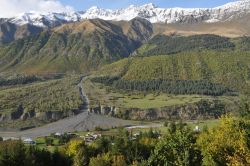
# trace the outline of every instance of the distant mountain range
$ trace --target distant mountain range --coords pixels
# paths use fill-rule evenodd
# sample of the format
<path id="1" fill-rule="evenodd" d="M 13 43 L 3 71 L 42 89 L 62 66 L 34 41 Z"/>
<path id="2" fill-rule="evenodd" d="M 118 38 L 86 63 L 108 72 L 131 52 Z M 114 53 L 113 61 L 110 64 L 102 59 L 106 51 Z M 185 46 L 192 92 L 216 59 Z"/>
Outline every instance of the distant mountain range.
<path id="1" fill-rule="evenodd" d="M 148 20 L 149 22 L 153 24 L 154 33 L 157 34 L 161 33 L 169 35 L 168 34 L 176 33 L 183 35 L 208 34 L 215 34 L 229 37 L 250 36 L 250 0 L 242 0 L 233 2 L 214 8 L 191 8 L 187 9 L 183 8 L 170 8 L 166 9 L 157 7 L 152 4 L 148 4 L 140 6 L 131 5 L 127 8 L 115 10 L 103 9 L 94 6 L 86 11 L 79 12 L 57 13 L 44 13 L 32 12 L 19 14 L 18 16 L 11 18 L 0 18 L 0 45 L 9 43 L 15 40 L 42 32 L 45 29 L 52 29 L 61 25 L 71 23 L 79 22 L 92 19 L 100 19 L 118 22 L 129 21 L 135 18 L 140 18 Z"/>
<path id="2" fill-rule="evenodd" d="M 166 55 L 189 51 L 206 50 L 212 50 L 216 52 L 226 51 L 231 52 L 237 51 L 248 52 L 250 47 L 250 5 L 250 1 L 244 1 L 231 2 L 223 6 L 211 9 L 183 9 L 179 8 L 167 9 L 158 8 L 152 4 L 140 6 L 131 6 L 125 9 L 115 10 L 107 10 L 94 7 L 84 12 L 60 13 L 50 13 L 46 14 L 32 13 L 28 13 L 22 14 L 17 17 L 5 19 L 0 19 L 0 72 L 10 71 L 30 73 L 55 72 L 76 72 L 87 73 L 99 68 L 104 65 L 125 58 L 133 56 L 139 56 Z"/>
<path id="3" fill-rule="evenodd" d="M 228 21 L 240 17 L 250 13 L 250 0 L 242 0 L 238 1 L 225 4 L 225 5 L 213 8 L 160 8 L 151 3 L 146 5 L 138 6 L 132 5 L 127 8 L 120 9 L 116 10 L 104 9 L 96 7 L 92 7 L 86 11 L 77 12 L 59 13 L 44 13 L 32 12 L 19 14 L 18 16 L 12 18 L 4 19 L 4 20 L 17 25 L 22 25 L 29 24 L 41 27 L 53 27 L 64 23 L 80 21 L 86 19 L 95 19 L 97 18 L 105 20 L 109 20 L 122 21 L 120 20 L 128 21 L 134 18 L 139 17 L 146 19 L 152 23 L 187 23 L 208 22 L 206 23 Z"/>

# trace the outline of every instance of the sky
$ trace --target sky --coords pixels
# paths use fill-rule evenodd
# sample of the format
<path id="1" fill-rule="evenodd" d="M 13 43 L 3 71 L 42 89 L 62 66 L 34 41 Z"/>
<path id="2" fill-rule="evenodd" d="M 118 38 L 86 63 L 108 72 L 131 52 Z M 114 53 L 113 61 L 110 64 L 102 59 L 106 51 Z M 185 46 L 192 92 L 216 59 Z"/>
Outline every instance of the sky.
<path id="1" fill-rule="evenodd" d="M 61 0 L 62 3 L 65 4 L 73 6 L 77 10 L 83 10 L 88 8 L 92 6 L 97 6 L 103 8 L 115 9 L 120 8 L 126 7 L 132 4 L 139 5 L 145 4 L 148 3 L 152 3 L 159 7 L 185 7 L 192 7 L 190 8 L 199 7 L 214 7 L 225 4 L 225 3 L 235 1 L 233 0 Z"/>
<path id="2" fill-rule="evenodd" d="M 82 11 L 87 9 L 93 6 L 97 6 L 103 8 L 114 9 L 123 8 L 128 6 L 132 4 L 136 5 L 140 5 L 148 3 L 154 3 L 156 6 L 164 8 L 175 7 L 193 7 L 191 8 L 198 7 L 213 7 L 225 4 L 225 3 L 235 1 L 233 0 L 0 0 L 0 18 L 7 17 L 12 17 L 17 15 L 21 13 L 32 11 L 37 11 L 46 13 L 47 12 L 52 12 L 75 11 Z"/>

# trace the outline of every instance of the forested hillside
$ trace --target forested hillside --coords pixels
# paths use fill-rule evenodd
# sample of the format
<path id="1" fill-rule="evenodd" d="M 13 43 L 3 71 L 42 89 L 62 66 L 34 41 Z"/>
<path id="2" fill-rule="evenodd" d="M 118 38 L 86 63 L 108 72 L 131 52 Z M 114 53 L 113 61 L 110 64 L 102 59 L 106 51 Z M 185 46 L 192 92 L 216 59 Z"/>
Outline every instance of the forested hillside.
<path id="1" fill-rule="evenodd" d="M 250 45 L 250 38 L 248 37 L 241 37 L 232 39 L 225 37 L 215 35 L 207 34 L 203 35 L 185 36 L 181 36 L 173 34 L 169 36 L 163 35 L 157 35 L 155 36 L 150 40 L 138 49 L 137 49 L 133 55 L 142 56 L 162 55 L 169 54 L 179 53 L 179 52 L 195 50 L 214 50 L 219 51 L 228 50 L 232 50 L 249 51 L 250 49 L 248 46 Z"/>
<path id="2" fill-rule="evenodd" d="M 17 78 L 0 85 L 0 127 L 4 128 L 5 127 L 16 128 L 20 129 L 22 127 L 38 126 L 40 124 L 49 123 L 47 122 L 58 120 L 65 117 L 77 114 L 84 103 L 80 96 L 79 88 L 77 85 L 80 80 L 80 76 L 74 76 L 69 76 L 61 79 L 42 81 L 44 82 L 33 82 L 33 77 L 27 77 L 24 79 Z"/>
<path id="3" fill-rule="evenodd" d="M 110 73 L 116 76 L 121 76 L 125 80 L 153 80 L 157 79 L 168 80 L 207 80 L 213 83 L 219 83 L 227 87 L 244 92 L 249 93 L 248 89 L 250 76 L 249 71 L 250 59 L 249 52 L 229 51 L 190 51 L 172 55 L 166 55 L 146 57 L 136 57 L 125 59 L 107 66 L 103 67 L 96 75 L 110 75 Z"/>
<path id="4" fill-rule="evenodd" d="M 117 89 L 122 90 L 133 91 L 154 92 L 161 92 L 171 94 L 177 94 L 175 95 L 182 94 L 186 95 L 197 94 L 204 95 L 219 96 L 227 93 L 231 95 L 233 91 L 219 84 L 215 84 L 210 82 L 206 80 L 195 80 L 197 81 L 189 80 L 164 80 L 160 79 L 156 80 L 123 80 L 119 77 L 111 77 L 107 76 L 105 77 L 95 77 L 90 80 L 94 82 L 103 84 L 107 86 L 111 86 Z"/>

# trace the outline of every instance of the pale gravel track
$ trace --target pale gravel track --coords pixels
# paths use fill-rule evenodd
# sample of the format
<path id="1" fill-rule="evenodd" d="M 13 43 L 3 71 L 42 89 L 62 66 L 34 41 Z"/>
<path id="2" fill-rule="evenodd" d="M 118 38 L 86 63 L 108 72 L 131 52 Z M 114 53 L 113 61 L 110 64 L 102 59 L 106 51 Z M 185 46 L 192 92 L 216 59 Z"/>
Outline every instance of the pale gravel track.
<path id="1" fill-rule="evenodd" d="M 58 132 L 61 133 L 68 132 L 81 131 L 92 130 L 96 127 L 99 126 L 103 128 L 108 128 L 120 126 L 132 125 L 134 123 L 133 122 L 122 120 L 120 119 L 93 114 L 89 114 L 85 112 L 72 117 L 71 117 L 48 124 L 44 126 L 28 130 L 17 132 L 0 132 L 0 136 L 3 137 L 27 138 L 34 138 L 51 135 L 49 134 Z"/>
<path id="2" fill-rule="evenodd" d="M 83 77 L 81 81 L 78 85 L 80 89 L 80 94 L 85 103 L 85 106 L 81 113 L 77 115 L 70 117 L 51 123 L 44 126 L 27 130 L 23 131 L 13 132 L 0 132 L 0 137 L 5 137 L 26 138 L 34 138 L 51 135 L 49 134 L 54 133 L 58 132 L 61 133 L 68 132 L 81 131 L 92 130 L 96 127 L 108 128 L 115 127 L 131 125 L 133 124 L 133 122 L 105 116 L 95 114 L 91 114 L 87 112 L 89 103 L 89 100 L 85 94 L 83 89 L 82 82 L 84 81 L 85 77 Z"/>

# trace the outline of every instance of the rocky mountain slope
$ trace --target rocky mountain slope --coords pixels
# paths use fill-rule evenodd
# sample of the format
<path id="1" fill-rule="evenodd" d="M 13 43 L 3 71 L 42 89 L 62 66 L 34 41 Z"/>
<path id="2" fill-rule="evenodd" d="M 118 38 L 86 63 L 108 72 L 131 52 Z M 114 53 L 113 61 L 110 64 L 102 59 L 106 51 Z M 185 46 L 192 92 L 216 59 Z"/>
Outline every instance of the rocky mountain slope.
<path id="1" fill-rule="evenodd" d="M 151 23 L 143 19 L 137 18 L 123 24 L 124 27 L 115 24 L 111 22 L 98 19 L 88 20 L 80 22 L 62 25 L 53 29 L 15 41 L 10 44 L 0 47 L 0 71 L 13 70 L 24 71 L 29 73 L 50 72 L 67 72 L 74 71 L 79 72 L 83 71 L 86 72 L 103 64 L 111 62 L 128 56 L 152 35 L 153 32 Z"/>
<path id="2" fill-rule="evenodd" d="M 14 40 L 20 39 L 24 37 L 30 36 L 31 35 L 40 33 L 43 29 L 43 28 L 35 26 L 30 24 L 26 24 L 24 25 L 18 26 L 13 23 L 4 21 L 5 20 L 0 20 L 0 45 L 3 44 L 9 43 Z"/>

